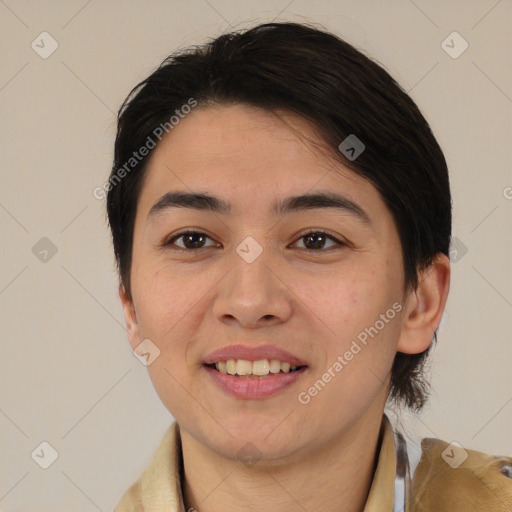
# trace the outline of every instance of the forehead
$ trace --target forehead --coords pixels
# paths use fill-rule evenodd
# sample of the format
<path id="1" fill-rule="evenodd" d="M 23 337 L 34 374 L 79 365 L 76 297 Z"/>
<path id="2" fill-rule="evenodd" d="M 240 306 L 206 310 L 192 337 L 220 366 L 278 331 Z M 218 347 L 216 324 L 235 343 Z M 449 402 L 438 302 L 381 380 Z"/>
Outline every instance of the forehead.
<path id="1" fill-rule="evenodd" d="M 140 211 L 146 216 L 151 207 L 167 190 L 200 191 L 209 191 L 225 198 L 233 205 L 233 211 L 255 209 L 261 210 L 263 203 L 275 203 L 275 198 L 292 194 L 302 194 L 319 189 L 337 191 L 349 199 L 366 202 L 370 210 L 385 207 L 380 196 L 372 184 L 349 169 L 333 158 L 332 151 L 321 138 L 312 123 L 293 113 L 281 111 L 277 115 L 266 110 L 242 105 L 223 106 L 198 107 L 178 123 L 154 149 L 149 161 L 139 201 Z"/>

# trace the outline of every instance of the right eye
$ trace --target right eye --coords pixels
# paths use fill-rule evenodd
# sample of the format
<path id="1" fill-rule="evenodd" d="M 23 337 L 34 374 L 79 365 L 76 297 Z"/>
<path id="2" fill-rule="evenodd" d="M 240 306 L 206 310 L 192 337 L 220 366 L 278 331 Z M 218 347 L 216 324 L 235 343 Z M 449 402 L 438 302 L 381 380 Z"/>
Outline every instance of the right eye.
<path id="1" fill-rule="evenodd" d="M 196 231 L 192 231 L 188 230 L 174 235 L 165 242 L 164 242 L 163 246 L 168 247 L 175 245 L 179 250 L 195 250 L 202 249 L 207 247 L 211 247 L 213 245 L 207 246 L 202 245 L 206 239 L 213 240 L 203 232 Z M 181 246 L 174 243 L 179 239 L 183 239 Z M 218 245 L 214 242 L 213 246 Z"/>

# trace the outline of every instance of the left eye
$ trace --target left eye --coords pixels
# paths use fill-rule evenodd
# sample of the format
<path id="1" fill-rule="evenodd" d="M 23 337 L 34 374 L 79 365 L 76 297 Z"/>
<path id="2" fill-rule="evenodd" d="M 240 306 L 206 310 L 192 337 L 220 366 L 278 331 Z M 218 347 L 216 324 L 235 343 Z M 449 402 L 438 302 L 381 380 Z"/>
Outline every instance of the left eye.
<path id="1" fill-rule="evenodd" d="M 312 250 L 324 249 L 326 240 L 330 240 L 334 242 L 333 246 L 338 245 L 344 245 L 344 244 L 332 236 L 322 231 L 312 231 L 303 235 L 298 239 L 301 240 L 306 239 L 307 243 L 314 246 L 313 248 L 307 246 L 304 248 Z M 317 246 L 321 245 L 321 247 Z"/>

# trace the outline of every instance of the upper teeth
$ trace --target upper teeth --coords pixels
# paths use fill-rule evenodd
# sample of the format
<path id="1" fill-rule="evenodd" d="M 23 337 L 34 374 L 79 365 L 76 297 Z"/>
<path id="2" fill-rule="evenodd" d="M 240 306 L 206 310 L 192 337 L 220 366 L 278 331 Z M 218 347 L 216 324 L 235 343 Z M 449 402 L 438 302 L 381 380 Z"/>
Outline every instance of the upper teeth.
<path id="1" fill-rule="evenodd" d="M 298 366 L 292 366 L 287 362 L 282 362 L 276 359 L 265 359 L 254 361 L 230 359 L 226 361 L 221 361 L 215 364 L 216 369 L 222 373 L 226 373 L 232 375 L 256 375 L 261 376 L 268 375 L 269 373 L 278 373 L 282 371 L 287 374 L 290 370 L 295 370 Z"/>

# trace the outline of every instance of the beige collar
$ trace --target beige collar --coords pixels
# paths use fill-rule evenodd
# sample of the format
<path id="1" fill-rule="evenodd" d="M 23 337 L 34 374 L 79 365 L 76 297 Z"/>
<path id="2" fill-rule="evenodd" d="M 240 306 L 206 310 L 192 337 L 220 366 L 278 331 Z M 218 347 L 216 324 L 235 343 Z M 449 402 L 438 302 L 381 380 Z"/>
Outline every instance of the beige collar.
<path id="1" fill-rule="evenodd" d="M 387 416 L 383 413 L 380 434 L 382 440 L 378 457 L 377 466 L 364 510 L 364 512 L 389 512 L 393 511 L 394 501 L 394 490 L 396 467 L 396 458 L 393 428 Z"/>

